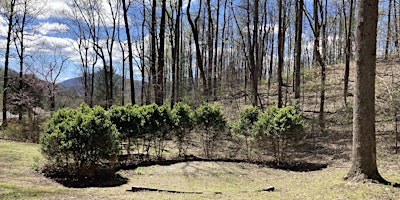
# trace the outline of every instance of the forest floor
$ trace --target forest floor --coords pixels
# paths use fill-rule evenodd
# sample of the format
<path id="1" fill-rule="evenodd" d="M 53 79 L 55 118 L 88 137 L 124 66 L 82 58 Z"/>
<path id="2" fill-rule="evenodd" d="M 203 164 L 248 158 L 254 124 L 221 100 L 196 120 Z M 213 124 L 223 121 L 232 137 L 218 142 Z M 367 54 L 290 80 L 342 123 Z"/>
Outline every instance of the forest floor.
<path id="1" fill-rule="evenodd" d="M 328 66 L 327 74 L 325 130 L 321 132 L 318 124 L 319 92 L 320 86 L 318 82 L 319 74 L 318 70 L 312 70 L 304 75 L 303 98 L 300 104 L 307 120 L 308 130 L 308 135 L 296 148 L 291 150 L 288 156 L 293 162 L 306 163 L 313 163 L 317 166 L 324 166 L 306 170 L 278 169 L 268 166 L 243 162 L 220 161 L 209 161 L 203 160 L 175 162 L 145 166 L 137 166 L 118 171 L 118 177 L 123 180 L 115 186 L 111 186 L 76 188 L 67 187 L 55 181 L 45 177 L 39 172 L 44 163 L 39 145 L 34 144 L 0 140 L 0 199 L 181 199 L 400 199 L 400 189 L 391 186 L 371 183 L 353 183 L 342 180 L 350 168 L 351 154 L 351 108 L 352 98 L 350 94 L 348 101 L 350 106 L 346 106 L 343 102 L 342 81 L 343 65 Z M 387 62 L 378 62 L 377 71 L 377 124 L 377 163 L 381 175 L 389 181 L 395 183 L 400 183 L 400 153 L 396 154 L 395 118 L 396 110 L 400 104 L 395 100 L 400 98 L 398 86 L 400 82 L 399 64 Z M 237 112 L 245 103 L 243 97 L 238 99 L 227 98 L 219 101 L 225 112 L 231 114 L 226 116 L 232 120 Z M 148 191 L 132 191 L 132 187 L 144 187 L 185 192 L 179 193 Z M 276 190 L 269 192 L 254 191 L 272 187 Z M 266 105 L 273 103 L 273 97 L 262 102 Z M 354 79 L 350 78 L 350 93 L 354 83 Z M 293 92 L 288 91 L 288 105 Z M 266 86 L 261 86 L 261 92 L 266 93 Z M 270 93 L 274 95 L 275 91 L 271 89 Z"/>

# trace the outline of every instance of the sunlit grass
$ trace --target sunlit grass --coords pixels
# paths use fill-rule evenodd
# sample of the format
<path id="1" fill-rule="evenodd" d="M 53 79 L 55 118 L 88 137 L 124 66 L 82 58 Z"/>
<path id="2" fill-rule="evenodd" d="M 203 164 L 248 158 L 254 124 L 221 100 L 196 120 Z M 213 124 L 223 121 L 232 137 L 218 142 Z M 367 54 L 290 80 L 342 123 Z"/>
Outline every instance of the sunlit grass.
<path id="1" fill-rule="evenodd" d="M 140 167 L 134 170 L 127 170 L 118 172 L 124 177 L 129 179 L 128 183 L 119 187 L 91 188 L 67 188 L 55 182 L 44 177 L 32 167 L 38 162 L 42 163 L 38 145 L 12 142 L 0 141 L 0 199 L 396 199 L 400 198 L 400 189 L 377 184 L 350 183 L 342 180 L 348 169 L 348 163 L 340 168 L 330 167 L 319 171 L 307 172 L 296 172 L 274 169 L 243 163 L 205 162 L 186 162 L 165 166 Z M 400 157 L 394 155 L 387 157 L 390 164 L 385 165 L 386 161 L 380 161 L 380 170 L 382 175 L 391 181 L 400 182 L 400 170 L 392 165 Z M 159 192 L 129 192 L 132 186 L 148 187 L 162 189 L 184 191 L 193 191 L 206 192 L 203 194 L 175 194 Z M 275 192 L 251 192 L 251 190 L 263 189 L 270 186 L 275 186 Z M 223 194 L 214 194 L 214 192 L 223 192 Z"/>

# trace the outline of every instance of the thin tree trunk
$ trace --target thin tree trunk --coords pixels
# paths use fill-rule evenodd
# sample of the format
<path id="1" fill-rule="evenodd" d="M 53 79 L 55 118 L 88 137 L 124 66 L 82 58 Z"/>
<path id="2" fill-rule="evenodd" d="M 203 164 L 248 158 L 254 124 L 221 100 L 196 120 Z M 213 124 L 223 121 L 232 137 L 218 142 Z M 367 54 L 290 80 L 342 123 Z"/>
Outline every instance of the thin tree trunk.
<path id="1" fill-rule="evenodd" d="M 8 17 L 7 21 L 8 25 L 7 33 L 6 50 L 5 54 L 4 73 L 3 92 L 3 109 L 2 107 L 3 115 L 3 120 L 2 127 L 6 127 L 7 125 L 7 108 L 8 104 L 7 102 L 9 86 L 8 83 L 9 79 L 8 74 L 9 67 L 10 47 L 11 42 L 12 38 L 11 37 L 12 29 L 14 21 L 14 14 L 15 0 L 11 0 L 10 3 L 10 12 L 8 13 Z"/>
<path id="2" fill-rule="evenodd" d="M 392 13 L 390 12 L 392 12 L 393 0 L 389 0 L 388 10 L 387 23 L 387 32 L 385 48 L 385 53 L 384 57 L 386 61 L 387 60 L 389 55 L 389 47 L 391 36 L 391 17 Z"/>
<path id="3" fill-rule="evenodd" d="M 187 8 L 187 14 L 189 23 L 191 27 L 195 44 L 196 54 L 196 60 L 197 64 L 196 66 L 200 71 L 200 75 L 203 82 L 204 91 L 203 91 L 205 96 L 208 98 L 209 93 L 207 89 L 207 81 L 203 65 L 203 60 L 202 53 L 200 47 L 199 38 L 198 21 L 200 16 L 201 6 L 202 5 L 200 2 L 199 8 L 199 12 L 197 16 L 194 21 L 192 20 L 190 12 L 191 0 L 189 0 Z M 198 80 L 197 83 L 195 84 L 198 84 Z"/>
<path id="4" fill-rule="evenodd" d="M 345 60 L 345 65 L 344 84 L 344 98 L 345 104 L 347 104 L 348 88 L 349 77 L 350 69 L 350 64 L 351 46 L 351 36 L 352 30 L 351 32 L 352 27 L 353 9 L 353 4 L 354 6 L 353 0 L 350 0 L 350 7 L 349 16 L 348 25 L 347 27 L 345 22 L 346 32 L 346 41 Z"/>
<path id="5" fill-rule="evenodd" d="M 22 92 L 23 86 L 23 80 L 24 60 L 24 55 L 25 51 L 24 42 L 25 29 L 27 12 L 27 1 L 24 1 L 24 10 L 22 16 L 22 20 L 21 25 L 19 30 L 18 30 L 20 34 L 19 40 L 19 44 L 20 46 L 19 51 L 18 51 L 18 47 L 16 47 L 17 51 L 19 52 L 18 55 L 20 61 L 19 62 L 20 67 L 19 76 L 19 84 L 18 89 L 21 93 Z M 23 109 L 21 101 L 18 107 L 18 109 L 19 114 L 18 115 L 18 120 L 21 121 L 22 121 L 22 111 Z M 21 98 L 20 101 L 22 100 Z"/>
<path id="6" fill-rule="evenodd" d="M 208 90 L 211 96 L 213 95 L 212 89 L 213 87 L 213 83 L 212 79 L 213 75 L 213 58 L 214 60 L 213 51 L 213 44 L 214 28 L 212 15 L 211 8 L 211 0 L 207 0 L 206 3 L 206 4 L 208 19 L 207 41 L 208 52 L 207 75 L 207 82 Z"/>
<path id="7" fill-rule="evenodd" d="M 155 0 L 152 1 L 151 10 L 151 28 L 150 32 L 151 38 L 151 50 L 150 48 L 151 54 L 151 63 L 150 70 L 152 86 L 154 94 L 154 97 L 157 98 L 157 91 L 156 87 L 157 81 L 156 59 L 156 20 L 157 16 L 156 15 L 156 11 L 157 1 Z M 151 84 L 150 81 L 149 84 Z"/>
<path id="8" fill-rule="evenodd" d="M 130 94 L 131 102 L 132 104 L 136 104 L 135 97 L 134 75 L 133 66 L 133 56 L 132 43 L 130 34 L 130 30 L 127 16 L 128 8 L 126 4 L 126 0 L 122 0 L 123 8 L 123 15 L 124 19 L 125 31 L 127 39 L 128 51 L 128 58 L 129 70 L 130 86 L 131 90 Z M 123 79 L 125 79 L 125 76 L 123 76 Z"/>
<path id="9" fill-rule="evenodd" d="M 163 82 L 164 78 L 164 65 L 165 65 L 164 61 L 164 57 L 165 37 L 165 28 L 166 8 L 166 0 L 162 0 L 162 4 L 161 18 L 160 25 L 159 41 L 160 41 L 158 52 L 158 57 L 157 78 L 157 84 L 155 88 L 155 103 L 158 105 L 162 105 L 164 100 L 164 86 Z"/>
<path id="10" fill-rule="evenodd" d="M 285 14 L 283 12 L 283 0 L 279 0 L 278 2 L 279 16 L 279 22 L 278 29 L 279 27 L 278 34 L 278 73 L 277 71 L 278 79 L 278 106 L 280 109 L 283 105 L 283 97 L 282 93 L 283 81 L 282 76 L 284 57 L 284 19 L 283 19 Z"/>

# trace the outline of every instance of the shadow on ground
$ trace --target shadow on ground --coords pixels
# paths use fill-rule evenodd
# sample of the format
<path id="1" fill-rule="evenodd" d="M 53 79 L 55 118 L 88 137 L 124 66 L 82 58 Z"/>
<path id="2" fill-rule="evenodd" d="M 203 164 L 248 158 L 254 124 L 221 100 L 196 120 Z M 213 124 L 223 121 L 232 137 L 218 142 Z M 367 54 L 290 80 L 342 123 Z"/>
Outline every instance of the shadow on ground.
<path id="1" fill-rule="evenodd" d="M 166 166 L 184 162 L 195 162 L 193 161 L 202 162 L 216 162 L 239 163 L 246 163 L 253 164 L 257 165 L 261 167 L 269 167 L 274 169 L 289 170 L 289 171 L 302 172 L 314 171 L 321 170 L 327 167 L 328 165 L 324 163 L 313 163 L 297 161 L 298 162 L 281 162 L 279 163 L 271 161 L 251 161 L 243 159 L 227 159 L 223 158 L 219 159 L 212 159 L 204 158 L 193 156 L 187 156 L 185 157 L 166 160 L 153 160 L 131 161 L 125 162 L 119 166 L 117 170 L 130 170 L 135 169 L 139 167 L 146 167 L 155 165 Z"/>
<path id="2" fill-rule="evenodd" d="M 45 167 L 42 171 L 45 176 L 61 184 L 66 187 L 76 188 L 97 187 L 117 187 L 128 183 L 128 179 L 117 174 L 115 170 L 101 170 L 97 171 L 94 175 L 90 177 L 79 175 L 79 171 L 78 173 L 71 172 L 64 169 L 58 168 Z"/>

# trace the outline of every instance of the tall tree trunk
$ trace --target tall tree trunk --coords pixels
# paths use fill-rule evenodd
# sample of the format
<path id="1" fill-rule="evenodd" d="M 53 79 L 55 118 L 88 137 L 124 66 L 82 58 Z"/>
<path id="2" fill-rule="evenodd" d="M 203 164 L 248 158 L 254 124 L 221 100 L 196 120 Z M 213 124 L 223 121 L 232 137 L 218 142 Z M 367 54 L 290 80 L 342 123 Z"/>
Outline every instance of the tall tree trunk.
<path id="1" fill-rule="evenodd" d="M 176 102 L 177 102 L 178 91 L 177 87 L 179 83 L 178 81 L 179 73 L 177 73 L 178 69 L 180 65 L 180 52 L 180 34 L 181 36 L 180 27 L 180 23 L 182 4 L 182 0 L 179 0 L 178 3 L 177 12 L 175 21 L 174 34 L 174 45 L 172 54 L 173 58 L 172 73 L 172 82 L 171 103 L 171 108 L 173 108 L 175 103 Z"/>
<path id="2" fill-rule="evenodd" d="M 217 10 L 216 16 L 216 20 L 215 24 L 216 24 L 215 30 L 215 34 L 214 39 L 215 37 L 214 48 L 214 54 L 215 52 L 214 58 L 214 62 L 213 67 L 214 65 L 213 72 L 213 76 L 212 93 L 215 98 L 216 96 L 216 89 L 218 85 L 218 78 L 217 80 L 218 74 L 218 45 L 220 39 L 219 38 L 219 26 L 220 8 L 220 0 L 217 0 L 217 6 L 216 10 Z"/>
<path id="3" fill-rule="evenodd" d="M 17 32 L 17 36 L 19 41 L 19 51 L 17 45 L 16 43 L 17 54 L 18 53 L 20 69 L 19 74 L 19 80 L 18 91 L 22 92 L 23 88 L 23 80 L 24 60 L 24 54 L 25 52 L 24 41 L 26 21 L 27 11 L 27 1 L 24 1 L 23 4 L 24 4 L 23 7 L 22 20 L 19 28 L 18 31 L 20 35 L 19 36 Z M 21 121 L 22 121 L 22 116 L 23 106 L 21 102 L 20 102 L 18 106 L 18 120 Z M 18 100 L 21 101 L 22 99 Z"/>
<path id="4" fill-rule="evenodd" d="M 391 17 L 392 13 L 390 12 L 392 12 L 393 0 L 389 0 L 388 10 L 387 23 L 387 32 L 385 47 L 385 53 L 384 57 L 386 61 L 388 58 L 389 52 L 389 48 L 391 36 Z"/>
<path id="5" fill-rule="evenodd" d="M 271 43 L 270 41 L 271 47 L 269 64 L 268 75 L 268 80 L 267 87 L 268 95 L 269 97 L 271 85 L 271 81 L 273 72 L 273 66 L 274 62 L 272 61 L 274 61 L 273 57 L 274 53 L 274 39 L 275 37 L 272 33 L 271 36 Z M 274 32 L 274 28 L 272 28 L 272 32 Z"/>
<path id="6" fill-rule="evenodd" d="M 128 51 L 128 57 L 129 71 L 130 85 L 131 91 L 130 96 L 132 104 L 136 104 L 135 99 L 135 91 L 134 80 L 133 61 L 133 56 L 132 43 L 131 39 L 130 32 L 129 24 L 127 15 L 128 9 L 127 5 L 126 4 L 126 0 L 122 0 L 124 23 L 125 27 L 125 31 L 127 39 Z M 125 77 L 122 78 L 125 79 Z"/>
<path id="7" fill-rule="evenodd" d="M 150 48 L 151 54 L 151 67 L 150 65 L 151 82 L 149 82 L 150 85 L 151 83 L 153 87 L 154 97 L 157 98 L 157 91 L 156 87 L 157 83 L 157 79 L 156 60 L 156 20 L 157 16 L 156 15 L 156 11 L 157 1 L 155 0 L 152 1 L 151 10 L 151 27 L 150 31 L 151 39 L 151 50 Z"/>
<path id="8" fill-rule="evenodd" d="M 394 20 L 394 29 L 395 27 L 394 35 L 394 39 L 395 51 L 397 55 L 399 55 L 399 51 L 398 47 L 399 49 L 398 43 L 399 45 L 399 37 L 398 30 L 399 32 L 398 25 L 398 17 L 397 8 L 398 4 L 394 4 L 393 6 Z"/>
<path id="9" fill-rule="evenodd" d="M 303 8 L 304 0 L 298 0 L 300 1 L 296 1 L 296 23 L 295 52 L 295 80 L 294 88 L 295 92 L 295 99 L 298 100 L 300 99 L 300 94 L 301 64 L 301 55 L 302 49 L 301 51 L 302 40 L 303 12 Z"/>
<path id="10" fill-rule="evenodd" d="M 8 14 L 8 18 L 7 20 L 8 26 L 7 33 L 5 59 L 4 68 L 4 72 L 3 93 L 3 109 L 2 107 L 3 115 L 3 120 L 2 127 L 6 127 L 7 125 L 7 108 L 8 104 L 7 102 L 9 86 L 8 83 L 9 79 L 8 74 L 10 52 L 10 48 L 11 40 L 12 40 L 11 36 L 14 20 L 14 14 L 15 0 L 11 0 L 10 3 L 10 10 Z"/>
<path id="11" fill-rule="evenodd" d="M 164 96 L 164 82 L 163 84 L 164 76 L 164 64 L 165 66 L 164 60 L 164 56 L 165 36 L 165 28 L 166 8 L 166 0 L 163 0 L 162 3 L 161 17 L 160 26 L 159 40 L 160 42 L 158 52 L 158 56 L 157 77 L 157 84 L 155 88 L 155 102 L 158 106 L 163 104 Z"/>
<path id="12" fill-rule="evenodd" d="M 218 67 L 219 68 L 218 73 L 218 82 L 217 87 L 221 86 L 222 84 L 222 77 L 223 67 L 224 63 L 223 62 L 225 46 L 226 42 L 225 39 L 222 39 L 221 44 L 221 50 Z M 223 19 L 223 24 L 221 36 L 223 38 L 227 37 L 225 36 L 226 24 L 227 24 L 226 21 L 226 13 L 228 0 L 225 0 L 223 10 L 224 8 Z"/>
<path id="13" fill-rule="evenodd" d="M 355 91 L 353 115 L 353 137 L 352 160 L 352 166 L 344 179 L 356 181 L 361 181 L 367 179 L 371 179 L 383 183 L 388 183 L 381 176 L 378 171 L 376 161 L 376 149 L 375 126 L 375 87 L 376 65 L 376 48 L 377 32 L 378 10 L 378 0 L 360 0 L 358 6 L 358 16 L 357 35 L 356 40 L 358 44 L 357 47 L 357 52 L 355 78 Z"/>
<path id="14" fill-rule="evenodd" d="M 320 100 L 320 106 L 318 120 L 319 118 L 319 124 L 322 131 L 323 131 L 325 126 L 324 119 L 324 114 L 325 94 L 325 83 L 326 79 L 325 68 L 326 68 L 324 60 L 320 50 L 320 40 L 322 24 L 325 24 L 324 19 L 322 15 L 322 23 L 321 21 L 320 23 L 318 11 L 322 14 L 324 13 L 323 10 L 320 0 L 314 0 L 313 5 L 314 27 L 313 26 L 314 36 L 313 58 L 313 64 L 318 66 L 321 67 L 321 79 Z"/>
<path id="15" fill-rule="evenodd" d="M 212 82 L 213 72 L 213 61 L 214 57 L 213 52 L 213 44 L 214 28 L 212 15 L 211 8 L 211 0 L 207 0 L 206 2 L 207 14 L 208 21 L 207 40 L 208 55 L 207 72 L 207 85 L 209 93 L 212 97 L 213 93 L 212 91 L 213 85 L 213 80 Z"/>
<path id="16" fill-rule="evenodd" d="M 346 41 L 345 60 L 345 65 L 344 84 L 344 98 L 345 104 L 347 104 L 348 88 L 349 77 L 350 69 L 350 65 L 351 45 L 352 22 L 353 14 L 353 9 L 354 5 L 353 0 L 350 0 L 350 7 L 348 23 L 347 27 L 345 22 L 346 37 Z"/>
<path id="17" fill-rule="evenodd" d="M 192 30 L 194 42 L 195 42 L 196 56 L 196 66 L 200 71 L 200 75 L 203 82 L 204 91 L 203 91 L 205 96 L 208 98 L 209 93 L 207 89 L 207 81 L 203 65 L 203 58 L 202 53 L 200 47 L 199 36 L 198 21 L 200 16 L 201 6 L 202 4 L 200 3 L 198 12 L 199 12 L 194 21 L 192 20 L 190 12 L 191 0 L 189 0 L 187 8 L 187 12 L 188 20 Z M 198 80 L 197 83 L 195 84 L 198 84 Z"/>
<path id="18" fill-rule="evenodd" d="M 283 82 L 282 76 L 284 57 L 284 20 L 283 5 L 283 0 L 279 0 L 278 3 L 279 14 L 278 18 L 279 22 L 278 29 L 278 68 L 277 74 L 278 76 L 278 106 L 280 109 L 283 105 L 283 96 L 282 92 Z"/>

